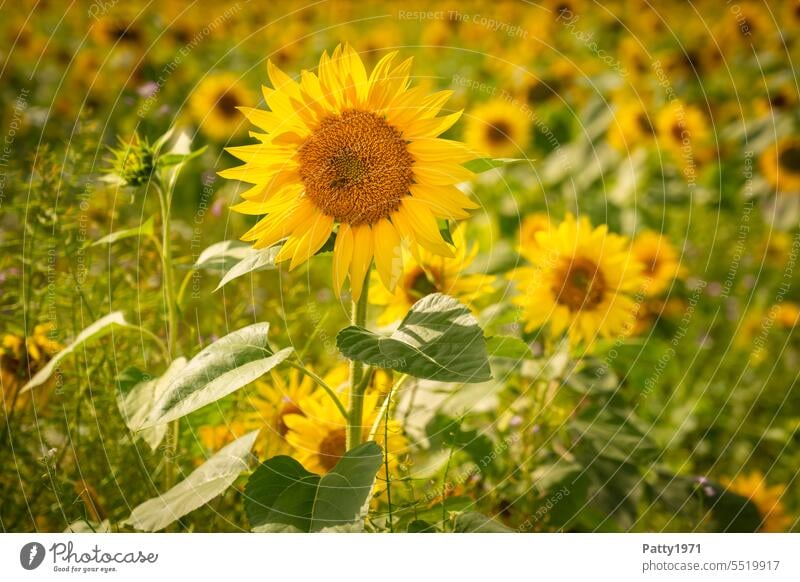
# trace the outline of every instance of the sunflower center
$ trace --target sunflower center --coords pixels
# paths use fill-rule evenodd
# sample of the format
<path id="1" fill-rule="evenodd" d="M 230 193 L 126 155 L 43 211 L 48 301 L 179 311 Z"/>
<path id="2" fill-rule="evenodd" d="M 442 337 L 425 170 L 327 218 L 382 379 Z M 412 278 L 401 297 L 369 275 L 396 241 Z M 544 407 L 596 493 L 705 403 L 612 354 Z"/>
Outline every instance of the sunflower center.
<path id="1" fill-rule="evenodd" d="M 287 415 L 294 414 L 305 416 L 304 412 L 293 402 L 289 401 L 284 403 L 280 410 L 277 421 L 277 428 L 278 432 L 281 436 L 285 436 L 289 429 L 285 422 L 285 418 Z"/>
<path id="2" fill-rule="evenodd" d="M 606 282 L 601 272 L 593 261 L 583 258 L 577 258 L 565 263 L 556 273 L 556 281 L 553 286 L 552 290 L 556 297 L 557 302 L 567 307 L 572 311 L 578 311 L 584 309 L 591 309 L 602 303 L 606 289 Z"/>
<path id="3" fill-rule="evenodd" d="M 388 124 L 384 118 L 372 112 L 350 110 L 324 119 L 316 130 L 299 149 L 299 172 L 308 197 L 326 214 L 341 222 L 353 225 L 374 223 L 396 211 L 413 181 L 413 160 L 400 131 Z"/>
<path id="4" fill-rule="evenodd" d="M 646 112 L 642 112 L 636 117 L 637 124 L 639 128 L 642 133 L 648 135 L 652 135 L 655 133 L 654 128 L 649 117 Z"/>
<path id="5" fill-rule="evenodd" d="M 321 465 L 327 470 L 331 470 L 345 453 L 346 443 L 346 432 L 344 427 L 342 428 L 333 430 L 327 433 L 327 434 L 320 443 L 319 448 L 319 460 Z"/>
<path id="6" fill-rule="evenodd" d="M 219 97 L 217 103 L 217 109 L 227 118 L 232 118 L 237 116 L 237 108 L 239 104 L 238 100 L 229 92 L 224 92 Z"/>
<path id="7" fill-rule="evenodd" d="M 411 297 L 421 298 L 438 291 L 437 287 L 435 283 L 431 281 L 425 271 L 420 268 L 416 268 L 406 276 L 406 282 L 405 287 Z"/>
<path id="8" fill-rule="evenodd" d="M 800 146 L 791 146 L 782 150 L 779 156 L 779 165 L 784 169 L 796 173 L 800 172 Z"/>
<path id="9" fill-rule="evenodd" d="M 489 124 L 487 131 L 487 138 L 490 143 L 497 145 L 505 143 L 508 141 L 511 129 L 507 122 L 501 120 Z"/>

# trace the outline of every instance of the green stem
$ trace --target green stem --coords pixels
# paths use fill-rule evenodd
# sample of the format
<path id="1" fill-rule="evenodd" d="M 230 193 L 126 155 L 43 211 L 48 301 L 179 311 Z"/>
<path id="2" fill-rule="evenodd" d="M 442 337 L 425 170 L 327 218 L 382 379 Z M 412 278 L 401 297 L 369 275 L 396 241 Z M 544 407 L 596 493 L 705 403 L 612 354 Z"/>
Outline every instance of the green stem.
<path id="1" fill-rule="evenodd" d="M 345 420 L 349 420 L 348 412 L 335 392 L 322 378 L 312 371 L 306 368 L 301 364 L 290 361 L 287 362 L 287 364 L 303 373 L 310 378 L 322 388 L 331 398 L 339 411 Z"/>
<path id="2" fill-rule="evenodd" d="M 171 189 L 165 189 L 158 180 L 154 180 L 154 184 L 158 194 L 161 208 L 162 232 L 161 250 L 164 294 L 167 313 L 167 346 L 170 364 L 177 354 L 177 315 L 172 264 L 171 239 L 170 232 L 171 196 Z M 166 454 L 167 458 L 165 475 L 166 487 L 171 488 L 175 481 L 176 461 L 176 455 L 180 428 L 178 419 L 171 422 L 168 438 Z"/>
<path id="3" fill-rule="evenodd" d="M 364 371 L 362 362 L 352 361 L 350 372 L 350 408 L 346 442 L 346 450 L 350 450 L 362 443 L 363 421 L 363 398 L 367 383 L 363 382 Z M 371 264 L 367 270 L 361 294 L 357 302 L 353 302 L 351 312 L 351 324 L 364 329 L 366 322 Z"/>

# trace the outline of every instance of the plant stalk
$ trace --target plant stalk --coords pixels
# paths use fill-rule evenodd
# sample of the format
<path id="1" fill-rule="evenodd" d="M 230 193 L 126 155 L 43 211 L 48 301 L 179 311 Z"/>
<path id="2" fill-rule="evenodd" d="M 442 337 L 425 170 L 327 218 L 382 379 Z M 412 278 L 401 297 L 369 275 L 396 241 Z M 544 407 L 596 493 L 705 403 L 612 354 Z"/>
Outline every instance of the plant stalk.
<path id="1" fill-rule="evenodd" d="M 346 435 L 346 450 L 350 450 L 362 443 L 363 433 L 363 402 L 364 392 L 368 383 L 369 375 L 367 375 L 367 382 L 364 381 L 364 365 L 360 362 L 352 361 L 350 369 L 350 406 L 348 423 Z M 351 312 L 351 324 L 363 328 L 366 324 L 368 300 L 370 267 L 367 271 L 361 294 L 357 302 L 353 301 Z"/>

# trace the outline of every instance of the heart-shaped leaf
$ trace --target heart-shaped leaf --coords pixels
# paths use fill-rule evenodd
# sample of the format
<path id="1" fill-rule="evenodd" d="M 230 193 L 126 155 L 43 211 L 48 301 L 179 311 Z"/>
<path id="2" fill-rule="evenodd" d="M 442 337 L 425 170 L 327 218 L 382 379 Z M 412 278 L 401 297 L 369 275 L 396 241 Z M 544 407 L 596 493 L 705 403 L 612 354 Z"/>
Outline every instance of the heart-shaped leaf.
<path id="1" fill-rule="evenodd" d="M 168 427 L 166 423 L 141 429 L 152 413 L 152 407 L 159 400 L 170 384 L 180 373 L 186 365 L 186 358 L 176 358 L 162 376 L 153 378 L 134 367 L 125 370 L 117 377 L 117 404 L 130 431 L 136 432 L 155 451 L 165 436 Z"/>
<path id="2" fill-rule="evenodd" d="M 377 473 L 382 464 L 382 451 L 375 442 L 369 441 L 347 452 L 330 472 L 321 477 L 305 470 L 300 463 L 288 456 L 277 456 L 262 463 L 251 476 L 245 488 L 245 509 L 253 530 L 260 532 L 290 531 L 311 532 L 346 528 L 351 531 L 360 529 L 363 524 L 363 517 Z"/>
<path id="3" fill-rule="evenodd" d="M 202 350 L 183 368 L 179 376 L 172 381 L 156 403 L 150 416 L 140 427 L 146 428 L 182 417 L 224 397 L 252 382 L 285 360 L 293 351 L 289 347 L 274 354 L 267 343 L 268 323 L 257 323 L 230 333 Z"/>
<path id="4" fill-rule="evenodd" d="M 186 478 L 162 495 L 144 502 L 135 508 L 126 522 L 138 530 L 149 531 L 158 531 L 219 495 L 234 483 L 237 477 L 248 468 L 247 458 L 258 434 L 258 429 L 241 437 L 223 448 Z"/>
<path id="5" fill-rule="evenodd" d="M 337 335 L 337 346 L 347 358 L 381 368 L 386 368 L 420 378 L 446 382 L 475 383 L 484 382 L 491 379 L 486 342 L 477 321 L 465 306 L 452 297 L 437 293 L 427 296 L 414 304 L 396 331 L 389 337 L 380 336 L 368 330 L 355 326 L 347 327 Z"/>

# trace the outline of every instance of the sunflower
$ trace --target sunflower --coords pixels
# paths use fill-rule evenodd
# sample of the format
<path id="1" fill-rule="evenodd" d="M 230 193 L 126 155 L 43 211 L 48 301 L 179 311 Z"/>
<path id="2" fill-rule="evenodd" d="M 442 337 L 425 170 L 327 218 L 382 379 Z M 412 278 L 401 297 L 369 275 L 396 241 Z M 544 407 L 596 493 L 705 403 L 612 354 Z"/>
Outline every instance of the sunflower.
<path id="1" fill-rule="evenodd" d="M 800 321 L 800 306 L 793 302 L 785 301 L 774 305 L 769 310 L 770 315 L 779 326 L 790 329 L 796 327 Z"/>
<path id="2" fill-rule="evenodd" d="M 61 344 L 51 339 L 51 335 L 54 328 L 53 324 L 40 324 L 35 326 L 30 336 L 24 337 L 13 334 L 4 334 L 0 348 L 0 392 L 3 396 L 6 411 L 12 405 L 18 408 L 24 406 L 28 400 L 28 396 L 22 397 L 18 392 L 28 380 L 46 365 L 53 356 L 64 348 Z M 48 396 L 47 391 L 39 390 L 40 399 L 44 400 Z"/>
<path id="3" fill-rule="evenodd" d="M 552 226 L 550 218 L 548 214 L 541 212 L 535 212 L 525 217 L 520 226 L 520 244 L 519 251 L 522 256 L 536 256 L 540 248 L 537 238 L 539 232 L 546 232 L 550 230 Z"/>
<path id="4" fill-rule="evenodd" d="M 644 280 L 644 290 L 647 295 L 652 296 L 657 295 L 664 291 L 681 272 L 680 259 L 676 250 L 667 238 L 654 231 L 646 230 L 636 236 L 631 247 L 633 256 L 642 264 L 642 272 Z"/>
<path id="5" fill-rule="evenodd" d="M 520 157 L 527 148 L 530 140 L 530 118 L 524 114 L 520 109 L 506 99 L 498 98 L 477 106 L 471 113 L 465 128 L 465 141 L 473 150 L 492 157 Z"/>
<path id="6" fill-rule="evenodd" d="M 659 142 L 663 147 L 672 153 L 674 157 L 687 163 L 704 161 L 708 156 L 709 129 L 706 117 L 698 107 L 675 101 L 660 110 L 656 117 L 656 129 Z"/>
<path id="7" fill-rule="evenodd" d="M 583 342 L 590 344 L 598 337 L 626 336 L 633 330 L 636 306 L 631 294 L 641 287 L 640 264 L 630 260 L 627 238 L 607 232 L 606 224 L 594 229 L 586 217 L 577 220 L 570 214 L 556 227 L 536 234 L 539 248 L 527 257 L 534 264 L 516 270 L 510 277 L 517 283 L 520 294 L 512 301 L 522 308 L 525 330 L 529 332 L 548 324 L 551 336 L 557 337 L 566 331 L 572 344 Z"/>
<path id="8" fill-rule="evenodd" d="M 747 498 L 756 506 L 762 519 L 759 531 L 766 532 L 784 532 L 791 527 L 792 519 L 787 514 L 781 499 L 784 495 L 786 488 L 782 485 L 767 486 L 764 476 L 758 472 L 753 472 L 748 475 L 740 475 L 733 479 L 722 479 L 721 481 L 727 490 Z"/>
<path id="9" fill-rule="evenodd" d="M 333 252 L 334 288 L 338 293 L 349 270 L 352 295 L 357 300 L 374 256 L 378 273 L 388 288 L 393 289 L 400 271 L 401 241 L 412 248 L 422 247 L 441 256 L 454 256 L 438 229 L 437 218 L 452 219 L 467 217 L 465 210 L 478 207 L 454 186 L 474 175 L 461 164 L 475 157 L 460 143 L 438 137 L 457 121 L 462 112 L 436 117 L 452 92 L 444 91 L 425 96 L 418 88 L 409 88 L 410 59 L 396 64 L 396 51 L 383 57 L 368 76 L 360 57 L 348 46 L 338 46 L 330 56 L 323 52 L 317 75 L 303 70 L 299 83 L 268 62 L 268 73 L 274 89 L 263 88 L 270 111 L 242 108 L 248 119 L 267 133 L 253 134 L 261 143 L 227 150 L 246 164 L 220 173 L 225 178 L 236 179 L 256 185 L 242 195 L 246 201 L 233 208 L 241 213 L 266 216 L 241 238 L 263 249 L 285 240 L 277 261 L 291 259 L 290 270 L 314 255 L 329 238 L 335 224 L 339 225 Z"/>
<path id="10" fill-rule="evenodd" d="M 780 193 L 793 193 L 800 192 L 800 138 L 783 138 L 762 153 L 759 160 L 761 170 L 768 183 Z"/>
<path id="11" fill-rule="evenodd" d="M 238 109 L 253 101 L 254 97 L 251 91 L 245 87 L 239 76 L 231 73 L 221 73 L 204 77 L 192 95 L 189 102 L 189 109 L 192 116 L 200 126 L 201 130 L 213 140 L 224 141 L 232 134 L 239 134 L 244 132 L 245 126 L 241 123 Z"/>
<path id="12" fill-rule="evenodd" d="M 298 413 L 286 415 L 285 422 L 289 429 L 286 435 L 286 440 L 294 449 L 294 456 L 309 471 L 319 474 L 325 474 L 333 468 L 346 451 L 346 422 L 327 394 L 319 393 L 308 397 L 300 402 Z M 388 454 L 389 471 L 395 474 L 399 468 L 399 459 L 408 451 L 408 443 L 398 420 L 390 419 L 387 425 L 382 419 L 375 436 L 376 441 Z M 380 406 L 380 394 L 376 391 L 368 391 L 364 398 L 363 436 L 366 440 L 377 417 Z M 346 390 L 341 396 L 346 407 L 349 396 Z M 388 445 L 385 437 L 388 432 Z"/>
<path id="13" fill-rule="evenodd" d="M 654 125 L 654 121 L 641 102 L 630 100 L 620 105 L 616 112 L 614 120 L 609 128 L 608 139 L 610 144 L 619 151 L 627 151 L 642 145 L 649 145 L 654 143 L 656 132 Z"/>
<path id="14" fill-rule="evenodd" d="M 388 290 L 378 279 L 374 278 L 370 290 L 370 299 L 372 303 L 383 306 L 384 310 L 378 320 L 380 325 L 388 325 L 403 318 L 415 302 L 429 294 L 438 292 L 450 295 L 469 305 L 482 296 L 492 292 L 493 276 L 481 274 L 465 274 L 465 270 L 470 266 L 478 252 L 478 245 L 467 245 L 463 223 L 452 232 L 455 249 L 455 257 L 442 257 L 423 249 L 415 256 L 405 256 L 404 261 L 404 271 L 397 286 L 393 292 Z"/>

